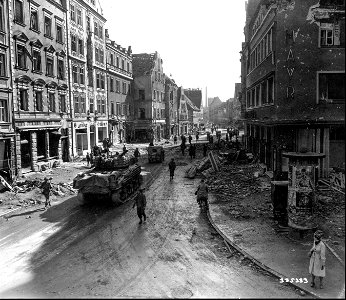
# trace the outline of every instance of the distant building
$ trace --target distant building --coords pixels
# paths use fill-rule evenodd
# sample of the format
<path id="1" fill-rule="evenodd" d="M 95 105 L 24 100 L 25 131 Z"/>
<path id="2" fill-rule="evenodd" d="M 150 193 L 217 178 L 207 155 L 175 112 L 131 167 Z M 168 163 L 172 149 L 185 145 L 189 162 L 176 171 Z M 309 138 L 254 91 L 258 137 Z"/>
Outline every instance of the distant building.
<path id="1" fill-rule="evenodd" d="M 166 132 L 166 138 L 170 138 L 170 136 L 175 135 L 179 135 L 178 128 L 179 130 L 178 119 L 178 101 L 177 97 L 178 93 L 178 87 L 174 80 L 168 77 L 166 77 L 165 84 L 165 99 L 166 125 L 167 123 Z"/>
<path id="2" fill-rule="evenodd" d="M 282 152 L 291 151 L 309 151 L 326 154 L 319 164 L 319 176 L 327 177 L 330 169 L 338 167 L 344 168 L 345 158 L 345 91 L 344 87 L 345 75 L 345 1 L 331 0 L 282 1 L 254 1 L 248 0 L 247 15 L 245 29 L 245 42 L 242 46 L 242 106 L 245 125 L 246 146 L 259 156 L 260 161 L 276 174 L 287 174 L 287 159 L 282 157 Z"/>
<path id="3" fill-rule="evenodd" d="M 192 122 L 193 130 L 199 130 L 203 125 L 204 127 L 203 115 L 202 94 L 202 90 L 198 89 L 193 89 L 189 88 L 184 90 L 185 95 L 190 99 L 193 105 L 191 106 L 190 104 L 192 115 Z"/>
<path id="4" fill-rule="evenodd" d="M 133 70 L 134 88 L 133 92 L 134 104 L 134 115 L 133 119 L 130 123 L 133 128 L 134 132 L 133 136 L 134 140 L 142 141 L 159 140 L 164 137 L 164 133 L 168 131 L 166 129 L 165 104 L 165 76 L 163 72 L 163 62 L 159 54 L 157 52 L 149 54 L 145 53 L 137 54 L 133 54 Z"/>

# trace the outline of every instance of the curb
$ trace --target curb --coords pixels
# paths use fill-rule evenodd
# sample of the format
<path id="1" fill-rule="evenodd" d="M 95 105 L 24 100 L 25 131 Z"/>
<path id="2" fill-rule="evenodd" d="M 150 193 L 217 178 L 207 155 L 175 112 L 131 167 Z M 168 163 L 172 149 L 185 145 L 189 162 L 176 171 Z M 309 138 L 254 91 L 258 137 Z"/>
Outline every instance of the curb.
<path id="1" fill-rule="evenodd" d="M 14 209 L 13 209 L 1 214 L 0 213 L 0 217 L 1 217 L 15 211 L 20 209 L 23 207 L 19 207 Z"/>
<path id="2" fill-rule="evenodd" d="M 272 275 L 277 278 L 285 278 L 287 277 L 279 273 L 267 266 L 262 263 L 247 253 L 229 239 L 218 227 L 214 222 L 210 214 L 209 209 L 207 212 L 207 216 L 210 223 L 217 232 L 221 235 L 223 239 L 246 258 L 250 260 L 259 267 Z M 285 283 L 312 296 L 319 299 L 323 298 L 314 293 L 293 283 L 289 282 Z"/>

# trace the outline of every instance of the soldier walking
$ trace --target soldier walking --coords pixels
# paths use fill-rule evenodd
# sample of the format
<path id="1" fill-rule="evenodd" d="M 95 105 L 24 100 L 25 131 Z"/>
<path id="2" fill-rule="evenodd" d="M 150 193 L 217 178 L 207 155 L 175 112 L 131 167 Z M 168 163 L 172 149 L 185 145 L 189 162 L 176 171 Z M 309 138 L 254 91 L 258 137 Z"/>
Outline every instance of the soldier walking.
<path id="1" fill-rule="evenodd" d="M 45 177 L 43 182 L 40 187 L 42 189 L 42 193 L 45 197 L 46 199 L 45 204 L 45 208 L 43 209 L 46 209 L 48 205 L 51 207 L 50 198 L 50 194 L 52 187 L 51 183 L 52 177 L 49 178 Z"/>
<path id="2" fill-rule="evenodd" d="M 175 164 L 174 158 L 172 158 L 169 164 L 170 177 L 170 181 L 173 180 L 175 168 L 176 168 L 176 162 Z"/>
<path id="3" fill-rule="evenodd" d="M 146 221 L 146 216 L 145 212 L 146 204 L 146 197 L 143 192 L 146 189 L 141 187 L 133 205 L 133 209 L 136 205 L 137 207 L 137 214 L 140 220 L 139 224 L 142 224 L 142 217 L 144 217 L 144 221 Z"/>

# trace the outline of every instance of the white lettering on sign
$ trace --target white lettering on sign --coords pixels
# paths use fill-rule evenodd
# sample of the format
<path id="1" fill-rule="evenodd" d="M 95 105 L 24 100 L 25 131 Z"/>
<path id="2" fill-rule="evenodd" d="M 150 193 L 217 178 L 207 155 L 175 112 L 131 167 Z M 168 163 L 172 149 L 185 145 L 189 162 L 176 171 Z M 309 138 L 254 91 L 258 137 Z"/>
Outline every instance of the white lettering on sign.
<path id="1" fill-rule="evenodd" d="M 78 128 L 87 128 L 87 124 L 85 123 L 80 123 L 78 126 Z"/>

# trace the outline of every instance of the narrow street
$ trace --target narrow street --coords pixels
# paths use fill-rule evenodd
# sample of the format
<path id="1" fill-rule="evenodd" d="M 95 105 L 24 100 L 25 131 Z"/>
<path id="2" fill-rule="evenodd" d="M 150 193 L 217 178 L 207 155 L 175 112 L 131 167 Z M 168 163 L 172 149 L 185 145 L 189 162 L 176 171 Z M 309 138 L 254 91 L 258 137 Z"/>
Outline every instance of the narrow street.
<path id="1" fill-rule="evenodd" d="M 30 214 L 31 218 L 27 219 L 23 215 L 7 219 L 1 218 L 0 241 L 1 297 L 145 297 L 201 298 L 206 297 L 283 297 L 296 298 L 301 296 L 292 288 L 282 285 L 278 280 L 257 272 L 249 266 L 239 262 L 236 256 L 231 257 L 222 239 L 209 224 L 205 213 L 201 213 L 196 203 L 194 193 L 200 179 L 190 180 L 183 177 L 189 161 L 188 157 L 182 158 L 176 151 L 177 168 L 174 180 L 169 183 L 168 166 L 169 154 L 163 164 L 142 163 L 142 173 L 146 182 L 151 186 L 146 192 L 147 198 L 147 222 L 139 226 L 136 210 L 132 208 L 132 200 L 117 208 L 102 204 L 92 204 L 81 207 L 77 203 L 76 196 L 55 205 L 47 211 L 38 210 Z"/>

